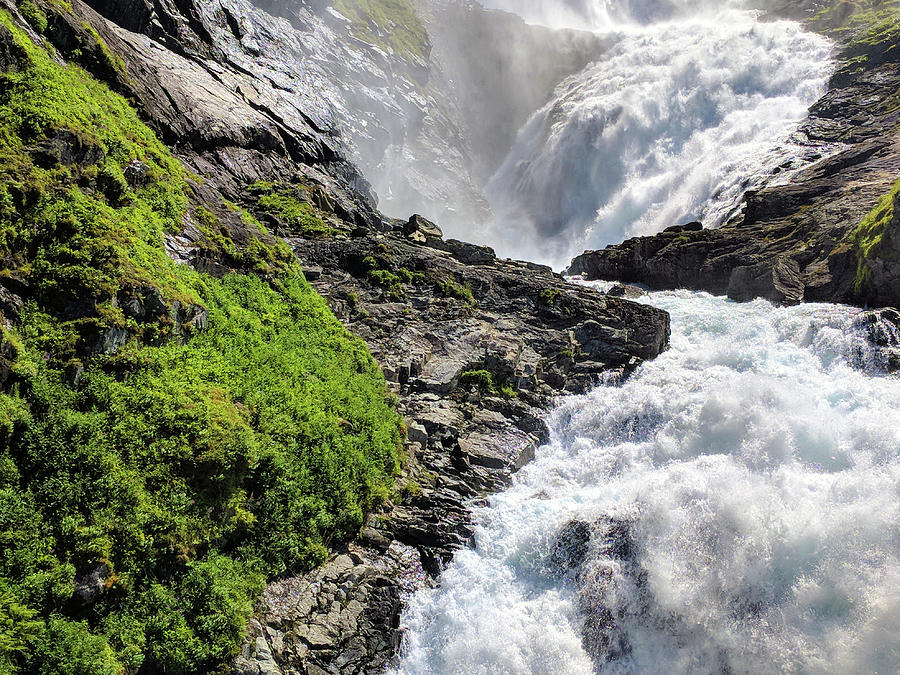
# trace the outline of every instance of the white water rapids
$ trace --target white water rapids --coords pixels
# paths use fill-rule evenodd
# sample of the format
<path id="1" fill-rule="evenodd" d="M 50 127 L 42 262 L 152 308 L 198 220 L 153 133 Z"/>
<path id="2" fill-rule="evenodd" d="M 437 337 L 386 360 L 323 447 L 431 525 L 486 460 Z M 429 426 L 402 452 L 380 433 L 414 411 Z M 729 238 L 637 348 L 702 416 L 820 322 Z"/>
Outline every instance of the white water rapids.
<path id="1" fill-rule="evenodd" d="M 572 25 L 619 37 L 614 46 L 596 62 L 559 85 L 553 97 L 520 131 L 515 145 L 484 191 L 497 218 L 483 238 L 505 255 L 539 260 L 560 268 L 587 248 L 598 248 L 696 219 L 713 228 L 735 212 L 746 189 L 759 187 L 774 170 L 789 170 L 805 164 L 816 152 L 791 138 L 810 105 L 823 94 L 831 69 L 831 42 L 788 21 L 762 22 L 740 2 L 560 0 L 556 2 L 493 1 L 490 5 L 517 11 L 530 20 L 555 25 Z"/>
<path id="2" fill-rule="evenodd" d="M 415 593 L 403 617 L 405 639 L 396 675 L 459 675 L 619 673 L 900 673 L 900 379 L 880 374 L 856 309 L 821 304 L 781 309 L 763 301 L 741 305 L 695 292 L 653 293 L 643 300 L 671 312 L 673 332 L 671 350 L 641 367 L 624 385 L 601 385 L 587 395 L 563 400 L 549 418 L 552 439 L 504 492 L 476 510 L 475 547 L 459 552 L 436 587 Z M 583 72 L 567 80 L 521 130 L 517 143 L 486 190 L 498 222 L 486 235 L 501 252 L 564 266 L 574 253 L 696 219 L 714 227 L 737 208 L 745 190 L 769 181 L 776 166 L 789 171 L 812 159 L 794 134 L 809 105 L 823 93 L 831 65 L 831 44 L 788 21 L 761 23 L 742 0 L 490 0 L 489 5 L 517 11 L 533 22 L 620 33 L 617 45 Z"/>
<path id="3" fill-rule="evenodd" d="M 900 673 L 900 381 L 877 373 L 858 320 L 859 310 L 822 304 L 780 309 L 764 301 L 740 305 L 702 293 L 653 293 L 647 301 L 672 313 L 672 350 L 641 367 L 623 386 L 602 386 L 587 395 L 564 400 L 551 417 L 552 440 L 516 478 L 512 487 L 476 512 L 476 547 L 459 552 L 438 587 L 416 593 L 403 619 L 408 630 L 398 673 L 462 675 L 516 673 Z M 581 576 L 553 576 L 549 560 L 556 536 L 569 522 L 602 523 L 603 517 L 627 521 L 633 549 L 629 563 L 602 555 L 596 535 Z M 619 652 L 590 656 L 581 643 L 585 621 L 612 626 Z"/>

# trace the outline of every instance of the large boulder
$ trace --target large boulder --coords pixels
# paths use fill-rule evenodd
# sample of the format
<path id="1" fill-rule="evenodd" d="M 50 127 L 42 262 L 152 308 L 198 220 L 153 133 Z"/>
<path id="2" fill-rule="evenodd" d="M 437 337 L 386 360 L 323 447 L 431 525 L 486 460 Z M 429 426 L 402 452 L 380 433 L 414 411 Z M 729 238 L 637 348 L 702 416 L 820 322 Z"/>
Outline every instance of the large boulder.
<path id="1" fill-rule="evenodd" d="M 744 302 L 763 297 L 776 303 L 795 304 L 803 302 L 805 286 L 801 278 L 801 271 L 799 263 L 790 257 L 782 256 L 773 261 L 765 261 L 754 265 L 737 267 L 732 271 L 727 294 L 729 298 L 738 302 Z"/>

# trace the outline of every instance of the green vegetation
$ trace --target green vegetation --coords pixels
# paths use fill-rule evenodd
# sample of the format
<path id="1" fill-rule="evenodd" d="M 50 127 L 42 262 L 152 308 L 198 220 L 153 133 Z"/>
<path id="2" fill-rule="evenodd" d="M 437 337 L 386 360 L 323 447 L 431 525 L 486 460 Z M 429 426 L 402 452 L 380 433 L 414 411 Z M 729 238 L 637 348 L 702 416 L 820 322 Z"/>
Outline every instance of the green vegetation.
<path id="1" fill-rule="evenodd" d="M 562 293 L 561 289 L 549 288 L 541 292 L 540 297 L 542 303 L 551 307 L 555 305 Z"/>
<path id="2" fill-rule="evenodd" d="M 30 0 L 22 0 L 17 2 L 18 8 L 22 15 L 35 30 L 39 33 L 44 33 L 48 26 L 48 19 L 46 13 L 42 10 Z"/>
<path id="3" fill-rule="evenodd" d="M 404 284 L 420 283 L 426 278 L 422 272 L 415 272 L 403 267 L 398 268 L 386 247 L 381 243 L 376 249 L 376 255 L 368 255 L 361 261 L 367 271 L 365 275 L 367 279 L 385 290 L 389 298 L 398 301 L 404 299 Z"/>
<path id="4" fill-rule="evenodd" d="M 262 212 L 267 213 L 279 219 L 294 233 L 307 237 L 321 237 L 334 234 L 335 230 L 324 221 L 311 204 L 301 199 L 297 193 L 304 188 L 281 185 L 269 182 L 255 182 L 248 187 L 248 191 L 256 197 L 256 207 Z"/>
<path id="5" fill-rule="evenodd" d="M 887 225 L 894 219 L 894 209 L 896 201 L 900 195 L 900 180 L 898 180 L 887 194 L 881 197 L 877 205 L 861 222 L 853 232 L 850 237 L 851 244 L 856 252 L 858 264 L 854 287 L 855 292 L 859 294 L 864 293 L 869 282 L 870 269 L 867 262 L 879 252 Z"/>
<path id="6" fill-rule="evenodd" d="M 430 49 L 430 40 L 426 29 L 410 0 L 335 0 L 333 7 L 351 21 L 354 34 L 360 39 L 405 58 L 412 57 L 427 60 Z"/>
<path id="7" fill-rule="evenodd" d="M 874 44 L 879 36 L 883 37 L 900 15 L 900 0 L 844 0 L 836 2 L 832 2 L 811 17 L 810 22 L 816 29 L 824 31 L 853 42 Z"/>
<path id="8" fill-rule="evenodd" d="M 0 673 L 118 674 L 125 672 L 205 673 L 215 671 L 235 654 L 254 601 L 267 578 L 322 562 L 329 546 L 356 533 L 366 510 L 387 496 L 395 472 L 402 426 L 379 370 L 362 343 L 348 334 L 304 279 L 297 263 L 248 216 L 242 216 L 252 236 L 246 247 L 235 247 L 215 212 L 229 205 L 194 205 L 189 176 L 123 99 L 75 66 L 59 66 L 0 13 L 0 30 L 9 31 L 27 56 L 20 72 L 0 74 L 0 250 L 5 266 L 0 275 L 23 288 L 27 303 L 13 329 L 0 328 L 0 353 L 8 370 L 0 395 Z M 163 248 L 165 234 L 178 232 L 185 217 L 193 218 L 205 232 L 209 253 L 268 275 L 231 273 L 217 279 L 172 262 Z M 156 298 L 164 308 L 155 314 L 126 313 L 122 297 Z M 209 313 L 205 330 L 181 325 L 186 310 Z M 146 169 L 145 179 L 133 186 L 125 177 L 136 162 Z M 110 347 L 110 335 L 123 337 Z"/>
<path id="9" fill-rule="evenodd" d="M 471 289 L 468 285 L 464 286 L 451 279 L 439 279 L 435 285 L 435 291 L 442 296 L 453 298 L 471 306 L 475 306 L 477 304 Z"/>
<path id="10" fill-rule="evenodd" d="M 468 389 L 476 389 L 485 394 L 499 395 L 508 398 L 517 398 L 518 394 L 513 387 L 506 382 L 504 378 L 500 378 L 488 370 L 480 369 L 478 370 L 471 370 L 461 373 L 458 380 L 460 387 Z"/>
<path id="11" fill-rule="evenodd" d="M 900 0 L 850 0 L 832 3 L 811 18 L 810 23 L 815 29 L 828 34 L 845 45 L 842 63 L 837 75 L 847 77 L 864 70 L 869 66 L 870 58 L 880 63 L 888 58 L 900 42 Z"/>

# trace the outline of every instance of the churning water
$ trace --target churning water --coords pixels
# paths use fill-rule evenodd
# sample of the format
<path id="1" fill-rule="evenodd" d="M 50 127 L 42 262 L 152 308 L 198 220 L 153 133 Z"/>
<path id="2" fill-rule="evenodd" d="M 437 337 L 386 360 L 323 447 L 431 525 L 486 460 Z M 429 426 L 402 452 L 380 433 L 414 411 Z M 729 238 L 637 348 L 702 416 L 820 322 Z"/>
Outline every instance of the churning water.
<path id="1" fill-rule="evenodd" d="M 550 101 L 521 129 L 514 147 L 484 191 L 497 217 L 488 241 L 505 254 L 540 259 L 561 268 L 586 248 L 601 248 L 629 236 L 655 233 L 669 226 L 697 219 L 714 228 L 738 207 L 745 191 L 761 184 L 778 166 L 787 170 L 805 163 L 814 152 L 791 138 L 810 105 L 823 95 L 831 69 L 831 42 L 788 21 L 759 22 L 756 12 L 727 8 L 728 2 L 671 2 L 562 0 L 535 4 L 534 18 L 550 23 L 580 24 L 570 17 L 574 11 L 592 31 L 620 34 L 617 44 L 599 60 L 561 84 Z M 530 17 L 527 2 L 519 11 Z"/>
<path id="2" fill-rule="evenodd" d="M 859 310 L 822 304 L 780 309 L 764 301 L 741 305 L 704 294 L 673 292 L 652 294 L 647 301 L 672 313 L 672 350 L 640 368 L 623 386 L 601 386 L 586 396 L 565 399 L 551 416 L 552 440 L 516 478 L 512 487 L 477 512 L 476 548 L 459 552 L 438 588 L 418 592 L 403 618 L 408 630 L 399 673 L 483 674 L 520 673 L 900 673 L 900 380 L 880 374 L 859 322 Z M 583 567 L 566 575 L 554 574 L 553 549 L 559 533 L 576 520 L 595 530 Z M 603 536 L 610 523 L 619 523 L 627 542 L 628 556 L 611 557 Z"/>

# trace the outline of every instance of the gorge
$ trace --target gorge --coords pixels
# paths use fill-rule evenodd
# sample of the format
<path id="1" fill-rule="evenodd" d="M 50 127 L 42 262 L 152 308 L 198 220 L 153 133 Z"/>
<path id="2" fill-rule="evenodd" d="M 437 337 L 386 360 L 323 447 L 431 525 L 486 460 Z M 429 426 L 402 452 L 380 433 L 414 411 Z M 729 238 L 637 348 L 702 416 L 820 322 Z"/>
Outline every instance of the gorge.
<path id="1" fill-rule="evenodd" d="M 484 0 L 0 0 L 0 542 L 0 673 L 98 673 L 574 673 L 893 672 L 900 669 L 900 596 L 900 384 L 900 228 L 896 219 L 900 4 L 894 1 Z"/>

